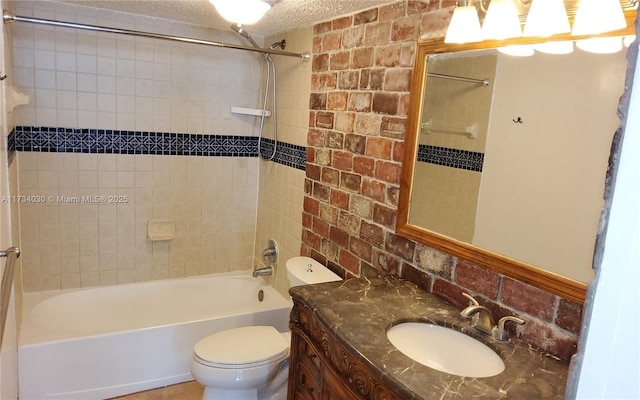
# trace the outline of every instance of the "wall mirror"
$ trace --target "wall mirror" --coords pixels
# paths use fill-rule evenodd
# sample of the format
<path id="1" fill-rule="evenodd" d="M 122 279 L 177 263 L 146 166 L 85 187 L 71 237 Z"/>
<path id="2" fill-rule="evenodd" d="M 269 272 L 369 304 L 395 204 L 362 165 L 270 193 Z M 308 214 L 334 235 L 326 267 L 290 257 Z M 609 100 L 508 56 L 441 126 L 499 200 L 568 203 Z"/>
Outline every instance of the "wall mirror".
<path id="1" fill-rule="evenodd" d="M 567 34 L 544 38 L 525 38 L 464 44 L 445 44 L 442 37 L 418 41 L 407 128 L 405 158 L 402 172 L 397 232 L 405 237 L 488 267 L 498 272 L 579 303 L 584 301 L 587 285 L 593 277 L 592 261 L 603 198 L 606 171 L 613 137 L 619 125 L 617 110 L 619 98 L 623 94 L 626 69 L 626 47 L 612 54 L 594 54 L 575 47 L 570 54 L 551 54 L 539 51 L 545 43 L 585 39 Z M 600 36 L 633 38 L 636 10 L 626 10 L 628 28 Z M 502 52 L 525 45 L 536 49 L 533 56 L 518 57 Z"/>

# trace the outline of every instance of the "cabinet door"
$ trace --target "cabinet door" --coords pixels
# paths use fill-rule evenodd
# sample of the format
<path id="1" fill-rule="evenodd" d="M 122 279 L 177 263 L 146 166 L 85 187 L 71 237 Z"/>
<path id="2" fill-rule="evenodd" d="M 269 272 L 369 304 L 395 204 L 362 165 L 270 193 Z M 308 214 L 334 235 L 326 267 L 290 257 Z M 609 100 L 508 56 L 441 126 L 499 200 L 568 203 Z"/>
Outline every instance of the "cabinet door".
<path id="1" fill-rule="evenodd" d="M 324 370 L 324 376 L 322 396 L 322 400 L 352 400 L 363 399 L 363 397 L 348 386 L 346 382 L 331 369 L 327 367 Z"/>
<path id="2" fill-rule="evenodd" d="M 317 372 L 310 368 L 306 362 L 300 362 L 294 367 L 296 368 L 293 398 L 295 400 L 319 400 L 321 397 L 321 384 Z"/>

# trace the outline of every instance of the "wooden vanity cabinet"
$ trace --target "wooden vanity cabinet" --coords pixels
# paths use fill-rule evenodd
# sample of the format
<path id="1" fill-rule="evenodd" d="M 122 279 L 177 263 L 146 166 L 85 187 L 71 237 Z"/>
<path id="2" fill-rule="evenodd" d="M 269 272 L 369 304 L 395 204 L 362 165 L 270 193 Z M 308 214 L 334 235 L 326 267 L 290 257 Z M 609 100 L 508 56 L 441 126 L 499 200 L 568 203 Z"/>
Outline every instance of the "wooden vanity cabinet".
<path id="1" fill-rule="evenodd" d="M 288 400 L 346 400 L 369 399 L 383 400 L 400 399 L 377 378 L 375 374 L 352 354 L 330 334 L 326 328 L 316 319 L 310 309 L 294 300 L 294 306 L 291 313 L 290 326 L 292 336 L 289 372 Z"/>

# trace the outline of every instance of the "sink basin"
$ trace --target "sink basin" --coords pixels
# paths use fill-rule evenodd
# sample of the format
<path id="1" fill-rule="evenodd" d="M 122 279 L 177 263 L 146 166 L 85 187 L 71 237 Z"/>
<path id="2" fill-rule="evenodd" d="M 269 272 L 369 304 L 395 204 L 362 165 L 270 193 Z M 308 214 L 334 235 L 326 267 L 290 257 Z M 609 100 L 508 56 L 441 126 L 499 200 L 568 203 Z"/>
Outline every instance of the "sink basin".
<path id="1" fill-rule="evenodd" d="M 395 325 L 387 332 L 387 336 L 393 345 L 404 354 L 416 361 L 428 367 L 451 374 L 468 377 L 489 377 L 501 373 L 505 367 L 501 358 L 490 348 L 483 343 L 469 336 L 452 329 L 433 324 L 417 322 L 409 322 Z"/>

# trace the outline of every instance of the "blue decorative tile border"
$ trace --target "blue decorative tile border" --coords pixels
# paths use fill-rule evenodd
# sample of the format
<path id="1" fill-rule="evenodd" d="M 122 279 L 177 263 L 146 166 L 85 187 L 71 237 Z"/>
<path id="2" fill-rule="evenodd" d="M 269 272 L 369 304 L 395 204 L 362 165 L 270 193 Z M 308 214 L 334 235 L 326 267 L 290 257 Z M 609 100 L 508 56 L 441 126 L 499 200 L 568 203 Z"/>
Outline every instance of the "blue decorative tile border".
<path id="1" fill-rule="evenodd" d="M 306 170 L 306 147 L 300 146 L 278 141 L 275 155 L 273 161 L 290 167 L 302 170 Z M 271 139 L 262 139 L 260 147 L 261 147 L 261 156 L 268 158 L 273 154 L 273 148 L 275 141 Z"/>
<path id="2" fill-rule="evenodd" d="M 13 129 L 8 138 L 8 148 L 11 160 L 14 151 L 61 152 L 110 154 L 184 155 L 195 156 L 258 157 L 258 138 L 249 136 L 208 135 L 114 130 L 69 128 L 52 127 L 18 126 Z M 306 147 L 278 142 L 277 151 L 273 161 L 297 169 L 306 170 Z M 260 146 L 263 155 L 272 155 L 274 140 L 263 139 Z"/>
<path id="3" fill-rule="evenodd" d="M 460 169 L 472 171 L 482 172 L 484 156 L 484 153 L 474 152 L 462 150 L 440 147 L 420 144 L 418 150 L 417 161 L 424 162 Z"/>

